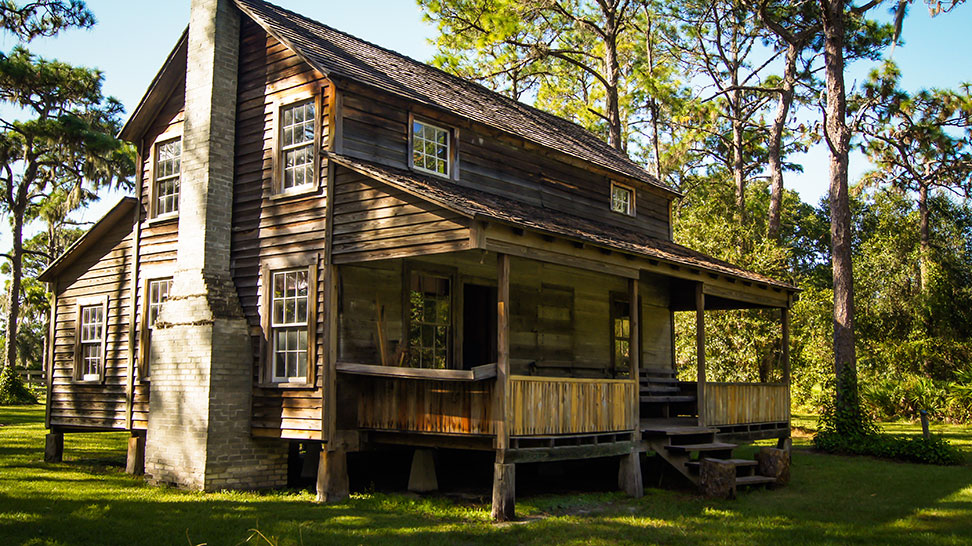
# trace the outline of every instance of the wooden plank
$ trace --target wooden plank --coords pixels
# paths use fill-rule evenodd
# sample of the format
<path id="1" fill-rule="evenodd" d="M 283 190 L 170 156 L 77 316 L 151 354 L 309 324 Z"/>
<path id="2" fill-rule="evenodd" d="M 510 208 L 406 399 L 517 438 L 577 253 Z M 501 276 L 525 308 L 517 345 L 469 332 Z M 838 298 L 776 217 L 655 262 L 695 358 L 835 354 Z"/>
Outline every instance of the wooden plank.
<path id="1" fill-rule="evenodd" d="M 342 373 L 371 376 L 386 377 L 394 377 L 404 379 L 423 379 L 443 381 L 478 381 L 491 378 L 496 376 L 497 364 L 489 364 L 478 366 L 470 370 L 413 368 L 401 366 L 391 366 L 338 362 L 337 371 Z"/>
<path id="2" fill-rule="evenodd" d="M 699 426 L 706 426 L 706 406 L 701 401 L 706 400 L 705 395 L 706 380 L 705 359 L 705 324 L 704 320 L 705 298 L 704 288 L 702 282 L 696 285 L 695 301 L 696 309 L 696 345 L 697 367 L 697 384 L 698 418 Z"/>

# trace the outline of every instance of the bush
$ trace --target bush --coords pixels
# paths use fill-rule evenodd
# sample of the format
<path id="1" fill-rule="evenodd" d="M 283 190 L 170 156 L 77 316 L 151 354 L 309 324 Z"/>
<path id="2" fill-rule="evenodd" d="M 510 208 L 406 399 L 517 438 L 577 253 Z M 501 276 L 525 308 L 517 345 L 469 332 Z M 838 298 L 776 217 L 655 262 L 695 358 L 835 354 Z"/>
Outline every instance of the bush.
<path id="1" fill-rule="evenodd" d="M 38 402 L 38 398 L 25 387 L 19 376 L 13 368 L 9 366 L 3 366 L 0 372 L 0 405 L 21 405 L 34 404 Z"/>
<path id="2" fill-rule="evenodd" d="M 852 374 L 845 373 L 838 380 L 842 386 L 841 391 L 849 394 L 841 404 L 837 403 L 836 396 L 831 395 L 824 405 L 816 435 L 813 440 L 815 448 L 832 453 L 872 456 L 917 463 L 944 465 L 955 465 L 962 464 L 963 458 L 959 450 L 937 435 L 927 439 L 920 437 L 898 437 L 881 434 L 868 413 L 864 411 L 856 397 L 856 380 Z M 827 392 L 836 393 L 835 382 L 830 380 Z"/>

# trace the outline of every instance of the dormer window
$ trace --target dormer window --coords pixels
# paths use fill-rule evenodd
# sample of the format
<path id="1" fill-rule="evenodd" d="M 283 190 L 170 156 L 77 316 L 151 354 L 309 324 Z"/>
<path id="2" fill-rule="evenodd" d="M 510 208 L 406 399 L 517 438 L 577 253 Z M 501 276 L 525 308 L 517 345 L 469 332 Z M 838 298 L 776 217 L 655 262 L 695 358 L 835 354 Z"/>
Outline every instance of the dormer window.
<path id="1" fill-rule="evenodd" d="M 612 182 L 611 187 L 611 211 L 630 216 L 635 216 L 635 189 Z"/>
<path id="2" fill-rule="evenodd" d="M 412 168 L 418 171 L 448 178 L 452 177 L 453 168 L 452 163 L 453 146 L 452 141 L 452 132 L 448 129 L 412 118 L 410 135 L 411 147 L 410 163 Z"/>

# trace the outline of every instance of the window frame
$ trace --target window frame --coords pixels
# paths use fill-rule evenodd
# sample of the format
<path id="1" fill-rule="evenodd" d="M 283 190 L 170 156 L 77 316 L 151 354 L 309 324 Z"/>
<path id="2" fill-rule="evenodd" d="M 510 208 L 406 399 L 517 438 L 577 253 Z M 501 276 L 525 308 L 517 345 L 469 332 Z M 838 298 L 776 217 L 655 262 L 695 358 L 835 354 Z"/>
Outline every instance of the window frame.
<path id="1" fill-rule="evenodd" d="M 75 382 L 82 383 L 98 384 L 104 382 L 107 357 L 107 331 L 109 326 L 108 305 L 108 296 L 94 296 L 85 298 L 79 298 L 75 304 L 75 314 L 74 365 L 73 378 Z M 101 307 L 102 315 L 102 322 L 101 339 L 93 342 L 82 342 L 82 321 L 84 308 Z M 98 344 L 101 350 L 99 370 L 97 374 L 84 374 L 83 345 L 93 345 Z"/>
<path id="2" fill-rule="evenodd" d="M 458 180 L 459 167 L 458 144 L 459 133 L 458 129 L 409 112 L 408 123 L 406 128 L 408 141 L 407 160 L 409 169 L 424 174 L 450 180 Z M 415 144 L 413 127 L 416 122 L 446 132 L 448 139 L 447 162 L 445 174 L 419 166 L 414 163 L 413 151 Z"/>
<path id="3" fill-rule="evenodd" d="M 316 380 L 317 354 L 317 329 L 320 321 L 318 299 L 319 269 L 316 258 L 311 261 L 302 260 L 297 263 L 286 263 L 264 264 L 261 273 L 262 304 L 261 315 L 261 327 L 263 334 L 260 339 L 260 352 L 262 368 L 259 372 L 259 384 L 264 387 L 285 388 L 314 388 Z M 308 279 L 307 310 L 307 369 L 304 378 L 298 376 L 291 379 L 278 379 L 275 375 L 274 329 L 285 326 L 275 326 L 273 320 L 273 288 L 274 276 L 279 273 L 307 271 Z"/>
<path id="4" fill-rule="evenodd" d="M 317 89 L 309 90 L 305 89 L 277 100 L 273 105 L 272 178 L 270 182 L 269 195 L 271 199 L 277 199 L 304 195 L 318 191 L 321 186 L 321 156 L 323 123 L 321 91 Z M 283 178 L 285 174 L 284 155 L 285 151 L 282 140 L 284 109 L 310 102 L 314 104 L 314 137 L 311 145 L 313 154 L 312 165 L 312 180 L 301 185 L 283 190 Z"/>
<path id="5" fill-rule="evenodd" d="M 152 303 L 151 300 L 151 288 L 153 283 L 167 280 L 170 284 L 166 295 L 171 292 L 173 277 L 171 274 L 157 274 L 146 278 L 143 284 L 140 327 L 138 370 L 138 376 L 140 381 L 146 382 L 150 381 L 150 374 L 151 366 L 150 357 L 151 333 L 154 327 L 149 318 Z"/>
<path id="6" fill-rule="evenodd" d="M 614 181 L 611 181 L 609 200 L 609 208 L 612 213 L 618 214 L 630 217 L 636 217 L 636 197 L 637 193 L 634 187 Z M 614 197 L 616 188 L 627 190 L 629 192 L 630 196 L 628 211 L 619 211 L 614 209 Z"/>
<path id="7" fill-rule="evenodd" d="M 181 205 L 182 158 L 184 149 L 183 136 L 181 132 L 167 132 L 158 136 L 152 144 L 150 165 L 151 171 L 148 208 L 149 212 L 149 220 L 160 221 L 178 218 Z M 176 141 L 180 141 L 180 166 L 178 178 L 179 184 L 179 190 L 175 210 L 164 213 L 158 213 L 158 200 L 159 196 L 158 187 L 159 182 L 158 171 L 159 162 L 158 153 L 161 146 Z M 171 176 L 165 179 L 177 178 Z"/>
<path id="8" fill-rule="evenodd" d="M 408 363 L 412 345 L 410 333 L 412 307 L 410 300 L 411 282 L 414 275 L 424 275 L 449 279 L 449 302 L 450 308 L 448 342 L 446 357 L 446 370 L 462 369 L 460 349 L 462 344 L 459 339 L 458 316 L 462 315 L 458 307 L 460 303 L 459 294 L 459 277 L 457 268 L 422 263 L 406 262 L 403 272 L 402 297 L 402 339 L 404 343 L 406 357 L 404 362 Z M 406 368 L 418 368 L 407 363 Z M 420 368 L 433 370 L 439 368 Z"/>
<path id="9" fill-rule="evenodd" d="M 632 313 L 637 312 L 638 322 L 640 328 L 642 324 L 642 299 L 639 294 L 637 307 L 632 306 L 627 292 L 617 291 L 611 291 L 609 294 L 609 316 L 608 327 L 609 331 L 611 372 L 614 377 L 618 378 L 618 363 L 616 362 L 615 343 L 619 338 L 615 337 L 614 330 L 614 323 L 618 316 L 615 311 L 615 302 L 622 302 L 628 304 L 629 336 L 628 334 L 629 352 L 629 366 L 626 373 L 630 379 L 630 353 L 633 351 L 640 355 L 642 350 L 642 335 L 638 335 L 638 347 L 631 347 L 631 337 Z"/>

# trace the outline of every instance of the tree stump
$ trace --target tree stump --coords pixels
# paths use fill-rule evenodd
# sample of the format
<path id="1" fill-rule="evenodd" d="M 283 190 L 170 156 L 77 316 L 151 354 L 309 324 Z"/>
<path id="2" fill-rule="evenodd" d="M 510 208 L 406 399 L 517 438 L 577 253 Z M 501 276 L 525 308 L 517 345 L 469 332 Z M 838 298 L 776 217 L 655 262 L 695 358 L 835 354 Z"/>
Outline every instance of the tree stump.
<path id="1" fill-rule="evenodd" d="M 758 474 L 769 477 L 774 478 L 777 485 L 784 485 L 790 481 L 790 459 L 788 450 L 769 447 L 761 447 L 757 455 L 758 469 Z"/>
<path id="2" fill-rule="evenodd" d="M 700 489 L 706 497 L 733 499 L 736 497 L 736 466 L 732 463 L 716 459 L 702 459 L 700 466 Z"/>

